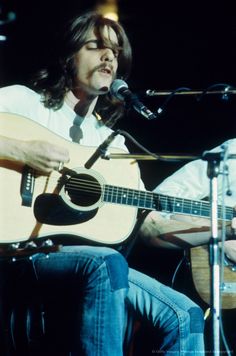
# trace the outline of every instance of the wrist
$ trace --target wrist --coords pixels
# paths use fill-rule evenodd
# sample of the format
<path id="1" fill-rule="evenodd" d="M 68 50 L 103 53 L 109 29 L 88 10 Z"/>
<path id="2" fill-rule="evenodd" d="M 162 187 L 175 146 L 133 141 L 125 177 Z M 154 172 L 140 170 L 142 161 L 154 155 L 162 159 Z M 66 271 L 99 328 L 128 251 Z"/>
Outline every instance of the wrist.
<path id="1" fill-rule="evenodd" d="M 5 137 L 1 137 L 0 144 L 0 155 L 2 159 L 4 159 L 14 161 L 18 161 L 24 163 L 25 163 L 26 151 L 26 143 L 23 141 L 18 140 Z"/>

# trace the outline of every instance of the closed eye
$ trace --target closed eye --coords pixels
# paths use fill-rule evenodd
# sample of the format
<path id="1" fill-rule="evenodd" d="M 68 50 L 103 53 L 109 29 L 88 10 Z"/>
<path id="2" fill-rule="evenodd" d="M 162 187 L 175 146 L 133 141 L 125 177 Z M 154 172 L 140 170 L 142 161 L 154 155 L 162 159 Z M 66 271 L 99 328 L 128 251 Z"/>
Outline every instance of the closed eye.
<path id="1" fill-rule="evenodd" d="M 107 48 L 111 49 L 113 53 L 115 58 L 118 58 L 121 48 L 118 45 L 110 43 L 111 44 L 105 44 L 103 41 L 99 40 L 89 40 L 85 42 L 86 48 L 89 50 L 98 50 Z"/>

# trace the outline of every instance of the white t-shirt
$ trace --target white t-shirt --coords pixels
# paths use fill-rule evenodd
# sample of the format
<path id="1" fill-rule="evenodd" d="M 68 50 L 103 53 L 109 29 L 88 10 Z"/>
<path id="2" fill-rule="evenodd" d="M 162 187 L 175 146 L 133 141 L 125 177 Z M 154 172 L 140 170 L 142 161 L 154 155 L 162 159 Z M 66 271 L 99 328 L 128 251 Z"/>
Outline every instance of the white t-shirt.
<path id="1" fill-rule="evenodd" d="M 81 145 L 92 146 L 99 146 L 113 131 L 106 126 L 93 115 L 83 118 L 77 115 L 65 102 L 59 110 L 47 109 L 41 101 L 42 98 L 39 94 L 25 86 L 19 85 L 13 85 L 11 86 L 0 88 L 0 112 L 9 112 L 23 116 L 35 121 L 60 136 L 68 140 L 72 141 L 70 135 L 70 131 L 74 123 L 82 130 L 82 137 L 79 142 Z M 128 151 L 124 143 L 124 137 L 118 134 L 110 146 L 120 148 Z"/>
<path id="2" fill-rule="evenodd" d="M 210 186 L 210 181 L 207 174 L 207 162 L 200 159 L 191 162 L 185 165 L 173 174 L 163 181 L 160 185 L 156 187 L 154 191 L 160 194 L 189 199 L 194 200 L 199 200 L 209 196 Z M 221 173 L 223 170 L 223 161 L 220 165 L 220 173 L 217 180 L 218 194 L 219 203 L 222 203 L 222 196 L 224 196 L 226 206 L 236 206 L 236 159 L 228 159 L 226 163 L 228 167 L 228 180 L 229 186 L 226 184 L 224 192 L 223 189 L 222 180 L 223 176 Z M 228 146 L 228 154 L 236 154 L 236 139 L 230 139 L 223 144 Z M 218 152 L 222 151 L 221 146 L 218 146 L 211 151 L 213 152 Z M 232 194 L 231 196 L 225 195 L 227 188 L 230 188 Z"/>

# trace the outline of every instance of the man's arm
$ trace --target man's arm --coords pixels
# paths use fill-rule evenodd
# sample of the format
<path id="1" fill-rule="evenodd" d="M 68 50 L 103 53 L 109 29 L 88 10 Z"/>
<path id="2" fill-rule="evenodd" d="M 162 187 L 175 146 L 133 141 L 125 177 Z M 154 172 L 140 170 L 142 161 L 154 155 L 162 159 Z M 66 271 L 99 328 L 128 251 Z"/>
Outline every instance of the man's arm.
<path id="1" fill-rule="evenodd" d="M 176 215 L 172 214 L 167 217 L 162 214 L 154 211 L 149 213 L 145 220 L 140 229 L 140 236 L 144 242 L 152 246 L 158 247 L 178 249 L 184 248 L 188 248 L 204 244 L 208 242 L 210 237 L 210 220 L 208 219 L 188 216 L 182 215 Z"/>
<path id="2" fill-rule="evenodd" d="M 210 218 L 204 218 L 180 214 L 172 214 L 166 215 L 152 210 L 146 217 L 139 231 L 140 236 L 146 244 L 157 247 L 170 248 L 174 249 L 189 248 L 209 243 L 211 235 L 210 224 L 211 226 Z M 229 241 L 235 235 L 236 217 L 231 222 L 227 222 L 226 227 L 226 236 Z M 221 239 L 222 231 L 219 224 L 218 238 Z M 231 245 L 227 240 L 227 248 Z M 232 244 L 233 248 L 234 244 Z"/>
<path id="3" fill-rule="evenodd" d="M 60 162 L 64 163 L 69 161 L 69 152 L 65 149 L 59 146 L 50 143 L 45 141 L 36 141 L 38 140 L 26 141 L 18 140 L 6 137 L 0 136 L 0 159 L 5 160 L 17 161 L 26 164 L 35 169 L 41 171 L 45 173 L 50 173 L 53 169 L 57 170 L 59 166 Z"/>

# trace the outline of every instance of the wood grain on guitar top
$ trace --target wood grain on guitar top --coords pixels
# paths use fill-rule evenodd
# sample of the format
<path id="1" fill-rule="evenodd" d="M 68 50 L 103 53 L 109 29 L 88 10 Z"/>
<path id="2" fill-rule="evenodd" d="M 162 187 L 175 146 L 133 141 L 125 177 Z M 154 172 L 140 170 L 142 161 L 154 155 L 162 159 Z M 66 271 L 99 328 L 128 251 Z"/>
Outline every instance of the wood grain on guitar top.
<path id="1" fill-rule="evenodd" d="M 190 249 L 190 254 L 192 275 L 194 284 L 197 291 L 199 295 L 203 300 L 205 302 L 210 306 L 211 300 L 211 282 L 210 278 L 211 274 L 211 269 L 209 263 L 209 259 L 208 244 L 203 246 L 195 247 Z M 236 308 L 236 292 L 232 293 L 221 291 L 222 303 L 222 309 L 232 309 Z M 236 283 L 236 271 L 232 270 L 230 266 L 224 266 L 224 283 L 229 284 Z"/>

